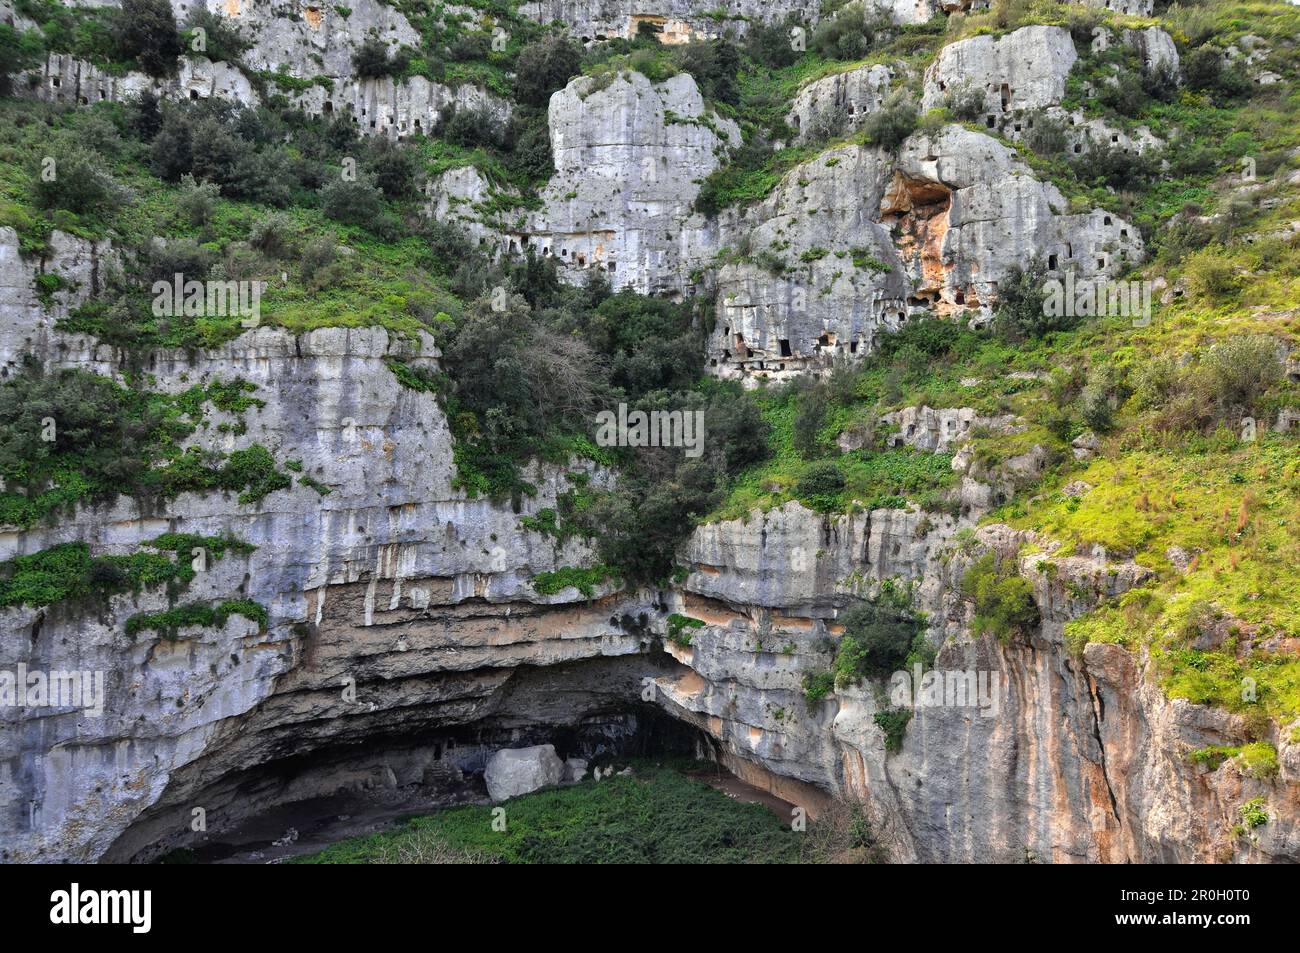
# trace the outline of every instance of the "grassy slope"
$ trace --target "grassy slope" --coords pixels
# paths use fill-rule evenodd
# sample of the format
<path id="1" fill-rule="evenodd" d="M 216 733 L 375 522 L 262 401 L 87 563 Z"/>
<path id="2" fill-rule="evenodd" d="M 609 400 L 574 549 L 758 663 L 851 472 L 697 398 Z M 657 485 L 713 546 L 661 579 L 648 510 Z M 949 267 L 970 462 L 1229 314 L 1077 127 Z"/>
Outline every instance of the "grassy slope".
<path id="1" fill-rule="evenodd" d="M 297 859 L 301 863 L 374 863 L 446 861 L 529 863 L 782 863 L 798 860 L 803 838 L 763 805 L 739 803 L 703 782 L 686 777 L 681 771 L 693 765 L 636 761 L 633 775 L 540 791 L 505 802 L 506 831 L 494 831 L 491 807 L 465 806 L 414 819 L 395 830 L 340 842 L 313 856 Z"/>

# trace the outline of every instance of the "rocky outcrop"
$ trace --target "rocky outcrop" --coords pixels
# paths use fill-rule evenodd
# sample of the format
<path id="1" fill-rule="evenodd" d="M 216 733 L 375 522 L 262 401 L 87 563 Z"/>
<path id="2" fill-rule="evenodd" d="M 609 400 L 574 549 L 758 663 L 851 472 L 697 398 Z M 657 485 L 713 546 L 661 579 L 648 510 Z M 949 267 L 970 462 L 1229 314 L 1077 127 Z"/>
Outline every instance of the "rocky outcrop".
<path id="1" fill-rule="evenodd" d="M 509 120 L 512 110 L 508 102 L 471 84 L 450 87 L 419 76 L 413 76 L 401 81 L 391 78 L 355 80 L 336 79 L 329 87 L 314 85 L 307 90 L 289 93 L 290 100 L 310 116 L 349 116 L 363 135 L 380 135 L 399 140 L 418 135 L 433 135 L 438 126 L 453 111 L 483 112 L 499 122 Z"/>
<path id="2" fill-rule="evenodd" d="M 1179 69 L 1179 57 L 1173 38 L 1163 29 L 1154 26 L 1139 30 L 1126 30 L 1122 32 L 1123 41 L 1137 52 L 1146 73 L 1154 73 L 1160 70 L 1166 70 L 1176 75 Z"/>
<path id="3" fill-rule="evenodd" d="M 727 33 L 742 37 L 750 21 L 782 22 L 790 12 L 806 18 L 809 14 L 807 5 L 797 0 L 778 0 L 774 3 L 764 3 L 757 0 L 737 0 L 722 8 L 705 0 L 662 0 L 650 5 L 622 0 L 531 0 L 520 5 L 520 14 L 543 24 L 563 23 L 571 34 L 584 43 L 617 38 L 633 39 L 641 29 L 655 29 L 661 42 L 673 45 L 721 36 Z"/>
<path id="4" fill-rule="evenodd" d="M 283 6 L 239 0 L 206 0 L 212 13 L 228 20 L 251 44 L 237 64 L 211 61 L 192 50 L 180 59 L 176 77 L 159 79 L 137 72 L 114 74 L 66 54 L 50 54 L 43 67 L 16 79 L 15 92 L 51 102 L 87 105 L 101 101 L 126 102 L 147 91 L 163 98 L 196 100 L 214 97 L 252 107 L 262 100 L 259 88 L 283 95 L 309 115 L 350 116 L 362 134 L 398 138 L 431 133 L 449 110 L 484 110 L 499 120 L 507 119 L 511 109 L 504 100 L 468 83 L 449 87 L 417 75 L 403 80 L 353 78 L 352 55 L 367 36 L 378 36 L 394 51 L 403 46 L 420 49 L 422 37 L 400 12 L 377 0 L 365 0 L 349 7 L 296 3 Z M 172 4 L 180 24 L 189 14 L 189 3 L 177 0 Z"/>
<path id="5" fill-rule="evenodd" d="M 767 200 L 746 211 L 734 231 L 736 261 L 726 261 L 717 274 L 717 320 L 709 344 L 710 372 L 751 382 L 761 377 L 776 379 L 827 366 L 838 356 L 864 355 L 872 349 L 876 334 L 899 325 L 906 317 L 907 284 L 904 263 L 876 212 L 889 182 L 890 161 L 876 150 L 850 144 L 827 152 L 789 172 Z"/>
<path id="6" fill-rule="evenodd" d="M 102 101 L 123 102 L 135 99 L 147 91 L 164 98 L 197 100 L 213 97 L 254 106 L 261 100 L 247 76 L 237 68 L 224 62 L 213 62 L 204 57 L 180 59 L 177 77 L 159 80 L 139 72 L 113 74 L 66 54 L 51 53 L 40 71 L 33 71 L 15 81 L 15 92 L 53 103 L 89 105 Z"/>
<path id="7" fill-rule="evenodd" d="M 575 590 L 543 597 L 530 584 L 537 573 L 590 562 L 590 549 L 578 539 L 562 543 L 524 528 L 521 519 L 555 503 L 575 472 L 598 487 L 610 479 L 608 472 L 575 461 L 568 467 L 535 468 L 526 475 L 538 491 L 514 508 L 459 491 L 446 423 L 433 395 L 402 388 L 386 362 L 437 366 L 434 340 L 396 338 L 381 329 L 322 329 L 298 336 L 267 326 L 200 353 L 155 351 L 148 364 L 159 388 L 175 393 L 197 384 L 243 379 L 265 405 L 238 416 L 209 407 L 209 423 L 186 442 L 223 453 L 260 443 L 279 461 L 299 460 L 301 479 L 253 504 L 222 493 L 189 493 L 153 505 L 129 499 L 79 507 L 51 525 L 0 528 L 0 560 L 79 540 L 97 554 L 130 554 L 164 532 L 238 537 L 258 549 L 211 560 L 182 593 L 150 589 L 111 597 L 89 614 L 83 605 L 0 609 L 0 655 L 8 670 L 100 672 L 105 678 L 104 711 L 95 718 L 76 708 L 6 710 L 0 724 L 0 827 L 6 860 L 94 859 L 195 840 L 188 820 L 194 807 L 207 809 L 213 829 L 289 797 L 322 795 L 349 781 L 327 774 L 314 781 L 260 786 L 255 798 L 237 780 L 260 766 L 366 743 L 378 752 L 385 736 L 435 734 L 422 757 L 458 770 L 481 770 L 490 750 L 570 722 L 597 740 L 632 719 L 648 661 L 650 601 L 633 593 L 585 599 Z M 37 267 L 81 277 L 84 288 L 104 247 L 55 235 L 56 256 L 39 263 L 20 259 L 13 230 L 0 231 L 0 276 L 13 293 L 4 304 L 5 358 L 11 366 L 28 353 L 51 369 L 68 366 L 112 374 L 118 357 L 112 348 L 52 330 L 32 291 Z M 183 626 L 171 637 L 149 629 L 126 635 L 128 617 L 167 610 L 174 602 L 214 604 L 227 599 L 249 599 L 267 609 L 265 626 L 236 614 L 218 626 Z M 524 676 L 531 665 L 549 674 Z"/>
<path id="8" fill-rule="evenodd" d="M 56 322 L 89 297 L 99 292 L 117 258 L 111 240 L 93 241 L 77 237 L 56 229 L 52 231 L 40 256 L 23 258 L 19 234 L 10 226 L 0 226 L 0 378 L 20 369 L 24 356 L 28 354 L 64 354 L 71 352 L 84 355 L 93 348 L 93 342 L 53 332 Z M 37 280 L 42 275 L 58 276 L 60 285 L 45 299 L 38 293 Z"/>
<path id="9" fill-rule="evenodd" d="M 821 140 L 847 134 L 861 126 L 867 117 L 882 105 L 890 90 L 895 74 L 885 65 L 873 65 L 849 70 L 821 78 L 802 87 L 795 96 L 786 121 L 796 132 L 795 143 Z"/>
<path id="10" fill-rule="evenodd" d="M 980 432 L 1004 434 L 1014 433 L 1023 429 L 1015 415 L 981 416 L 973 408 L 949 408 L 937 409 L 923 407 L 909 407 L 883 415 L 880 419 L 882 424 L 898 428 L 889 437 L 890 446 L 905 446 L 928 452 L 947 452 Z"/>
<path id="11" fill-rule="evenodd" d="M 903 148 L 893 184 L 881 207 L 884 220 L 898 226 L 915 288 L 912 295 L 933 300 L 938 309 L 984 305 L 997 299 L 997 286 L 1012 267 L 1041 256 L 1050 271 L 1074 271 L 1078 280 L 1087 281 L 1116 277 L 1144 259 L 1144 244 L 1136 227 L 1103 210 L 1070 214 L 1068 202 L 1055 186 L 1037 181 L 1011 150 L 991 138 L 952 125 L 933 138 L 915 135 Z"/>
<path id="12" fill-rule="evenodd" d="M 1040 255 L 1052 272 L 1074 271 L 1080 283 L 1115 277 L 1144 258 L 1144 246 L 1137 229 L 1108 212 L 1070 213 L 1068 202 L 1055 186 L 1038 181 L 1012 150 L 991 137 L 952 125 L 935 134 L 916 134 L 904 143 L 897 157 L 858 145 L 831 149 L 788 173 L 769 198 L 743 213 L 722 232 L 731 256 L 717 272 L 717 321 L 709 345 L 710 373 L 749 382 L 829 369 L 835 358 L 869 354 L 879 337 L 914 317 L 934 313 L 987 321 L 1000 283 L 1011 270 Z"/>
<path id="13" fill-rule="evenodd" d="M 421 35 L 397 8 L 380 0 L 356 0 L 345 6 L 316 3 L 309 0 L 290 0 L 286 3 L 270 3 L 257 0 L 197 0 L 215 14 L 227 18 L 252 45 L 241 57 L 250 69 L 261 72 L 286 73 L 306 80 L 316 76 L 347 77 L 353 74 L 352 55 L 368 36 L 377 36 L 392 50 L 402 45 L 420 48 Z M 183 23 L 194 0 L 171 0 L 178 22 Z"/>
<path id="14" fill-rule="evenodd" d="M 508 232 L 502 240 L 507 251 L 554 259 L 568 280 L 581 283 L 587 269 L 601 269 L 615 289 L 627 287 L 642 293 L 682 292 L 690 272 L 714 244 L 707 221 L 690 211 L 701 181 L 719 165 L 727 147 L 740 145 L 740 133 L 735 124 L 708 110 L 692 76 L 682 73 L 656 84 L 637 72 L 623 71 L 603 85 L 589 77 L 580 77 L 552 96 L 549 107 L 549 128 L 556 172 L 542 193 L 543 209 L 529 215 L 522 229 Z"/>
<path id="15" fill-rule="evenodd" d="M 489 205 L 498 192 L 478 170 L 470 166 L 450 170 L 429 181 L 426 186 L 426 214 L 438 220 L 456 225 L 477 241 L 500 242 L 499 233 L 484 222 L 493 220 Z M 513 194 L 513 190 L 505 189 L 505 195 Z"/>
<path id="16" fill-rule="evenodd" d="M 1061 27 L 1029 26 L 997 38 L 979 35 L 952 43 L 943 48 L 926 72 L 922 106 L 927 109 L 942 106 L 951 99 L 968 96 L 979 96 L 989 128 L 997 127 L 997 117 L 1008 113 L 1059 104 L 1065 93 L 1066 78 L 1078 57 L 1069 31 Z"/>
<path id="17" fill-rule="evenodd" d="M 655 679 L 662 706 L 710 733 L 730 756 L 776 775 L 864 802 L 894 860 L 933 862 L 1196 862 L 1293 858 L 1298 848 L 1293 808 L 1300 778 L 1284 767 L 1276 780 L 1251 778 L 1229 762 L 1212 771 L 1191 764 L 1186 753 L 1209 744 L 1241 744 L 1248 736 L 1235 719 L 1207 707 L 1167 699 L 1143 670 L 1150 662 L 1116 645 L 1090 644 L 1080 659 L 1064 646 L 1063 625 L 1096 603 L 1143 583 L 1150 572 L 1129 562 L 1107 562 L 1104 556 L 1060 556 L 1032 536 L 995 525 L 978 528 L 969 543 L 955 543 L 953 523 L 927 530 L 906 512 L 877 511 L 860 517 L 822 517 L 793 504 L 759 518 L 700 527 L 688 548 L 692 568 L 679 610 L 704 622 L 686 646 L 668 646 L 682 669 Z M 829 669 L 834 652 L 836 592 L 847 598 L 844 582 L 869 589 L 887 579 L 910 581 L 938 652 L 931 675 L 917 683 L 898 677 L 885 686 L 840 686 L 819 702 L 804 697 L 804 675 Z M 1030 635 L 1004 643 L 970 635 L 970 607 L 959 593 L 963 572 L 984 551 L 1014 560 L 1031 583 L 1043 623 Z M 890 752 L 876 714 L 901 706 L 912 709 L 898 751 Z M 1239 833 L 1239 808 L 1259 797 L 1271 821 L 1251 835 Z"/>

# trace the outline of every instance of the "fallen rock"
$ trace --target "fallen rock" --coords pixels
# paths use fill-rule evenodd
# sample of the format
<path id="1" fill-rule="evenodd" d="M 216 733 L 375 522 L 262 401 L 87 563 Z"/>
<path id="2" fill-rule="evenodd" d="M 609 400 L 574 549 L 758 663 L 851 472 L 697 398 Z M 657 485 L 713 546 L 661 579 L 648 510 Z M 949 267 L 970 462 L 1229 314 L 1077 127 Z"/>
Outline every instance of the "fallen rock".
<path id="1" fill-rule="evenodd" d="M 576 783 L 581 781 L 586 775 L 588 768 L 588 762 L 586 759 L 574 758 L 568 758 L 564 763 L 564 774 L 563 779 L 564 783 Z"/>
<path id="2" fill-rule="evenodd" d="M 556 753 L 553 745 L 548 744 L 519 749 L 500 749 L 490 758 L 485 769 L 485 779 L 491 799 L 495 802 L 507 800 L 542 788 L 560 783 L 564 776 L 565 766 Z"/>

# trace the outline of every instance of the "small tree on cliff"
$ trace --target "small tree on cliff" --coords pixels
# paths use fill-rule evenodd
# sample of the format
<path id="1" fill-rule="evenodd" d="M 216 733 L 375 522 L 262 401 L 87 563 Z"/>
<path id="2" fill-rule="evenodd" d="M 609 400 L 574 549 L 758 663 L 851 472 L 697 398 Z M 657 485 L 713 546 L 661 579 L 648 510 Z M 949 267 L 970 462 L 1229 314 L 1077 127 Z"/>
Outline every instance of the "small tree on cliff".
<path id="1" fill-rule="evenodd" d="M 123 0 L 116 22 L 114 32 L 120 55 L 125 59 L 134 59 L 147 74 L 157 77 L 174 75 L 177 69 L 177 59 L 185 51 L 170 3 L 166 0 Z"/>

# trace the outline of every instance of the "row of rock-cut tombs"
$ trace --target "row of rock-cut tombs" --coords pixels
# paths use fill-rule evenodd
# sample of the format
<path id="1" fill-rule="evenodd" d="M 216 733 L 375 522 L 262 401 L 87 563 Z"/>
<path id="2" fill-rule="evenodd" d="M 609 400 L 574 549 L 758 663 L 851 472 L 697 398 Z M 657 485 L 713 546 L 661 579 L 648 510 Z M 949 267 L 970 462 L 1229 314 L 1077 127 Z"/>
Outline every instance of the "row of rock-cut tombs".
<path id="1" fill-rule="evenodd" d="M 601 268 L 613 274 L 617 269 L 616 249 L 613 244 L 617 233 L 612 230 L 600 230 L 595 232 L 562 234 L 558 233 L 512 233 L 504 235 L 500 240 L 500 252 L 509 255 L 526 255 L 530 250 L 542 258 L 554 258 L 562 265 L 578 268 Z"/>

